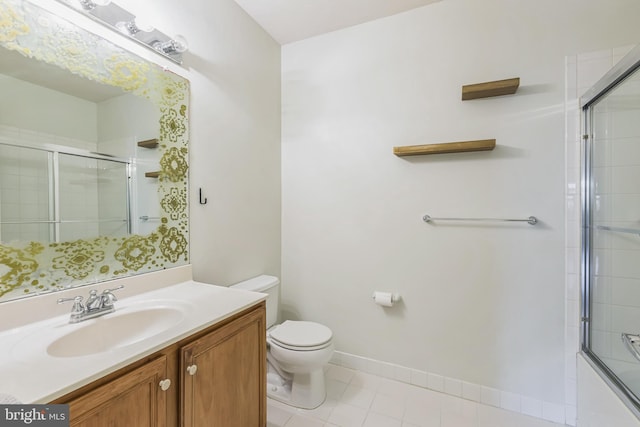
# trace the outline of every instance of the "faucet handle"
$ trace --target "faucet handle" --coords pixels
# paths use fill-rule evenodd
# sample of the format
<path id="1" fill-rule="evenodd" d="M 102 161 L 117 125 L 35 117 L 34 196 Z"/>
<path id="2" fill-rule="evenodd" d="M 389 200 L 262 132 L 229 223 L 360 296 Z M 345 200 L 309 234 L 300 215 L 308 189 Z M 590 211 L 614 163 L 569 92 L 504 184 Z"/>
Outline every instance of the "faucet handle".
<path id="1" fill-rule="evenodd" d="M 91 310 L 100 309 L 102 305 L 101 303 L 101 299 L 99 298 L 97 294 L 97 290 L 93 289 L 95 290 L 91 290 L 89 296 L 85 302 L 85 306 L 87 310 Z"/>
<path id="2" fill-rule="evenodd" d="M 71 314 L 79 314 L 83 313 L 85 308 L 82 302 L 84 297 L 80 296 L 75 296 L 77 297 L 67 298 L 61 298 L 57 300 L 58 305 L 59 304 L 72 301 L 74 303 L 72 307 Z"/>
<path id="3" fill-rule="evenodd" d="M 117 290 L 123 289 L 125 286 L 123 285 L 121 285 L 114 288 L 108 289 L 103 290 L 103 294 L 106 293 L 110 293 Z"/>
<path id="4" fill-rule="evenodd" d="M 113 302 L 117 301 L 117 297 L 111 292 L 124 288 L 124 284 L 115 288 L 102 290 L 103 291 L 100 297 L 102 304 L 103 307 L 108 307 L 113 306 Z"/>

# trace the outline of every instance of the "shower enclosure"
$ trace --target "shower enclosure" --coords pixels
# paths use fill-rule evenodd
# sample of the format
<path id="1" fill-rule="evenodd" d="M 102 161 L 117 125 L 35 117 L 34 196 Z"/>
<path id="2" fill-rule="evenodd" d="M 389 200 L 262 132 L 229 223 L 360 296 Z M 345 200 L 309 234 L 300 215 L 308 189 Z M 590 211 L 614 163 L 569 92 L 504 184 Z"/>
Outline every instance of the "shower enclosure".
<path id="1" fill-rule="evenodd" d="M 636 48 L 582 97 L 584 132 L 582 179 L 582 283 L 582 350 L 587 359 L 636 415 L 640 417 L 640 49 Z"/>
<path id="2" fill-rule="evenodd" d="M 57 242 L 105 236 L 117 236 L 130 234 L 129 184 L 130 166 L 127 161 L 89 152 L 50 145 L 46 147 L 30 147 L 0 141 L 0 242 L 30 241 L 39 242 Z"/>

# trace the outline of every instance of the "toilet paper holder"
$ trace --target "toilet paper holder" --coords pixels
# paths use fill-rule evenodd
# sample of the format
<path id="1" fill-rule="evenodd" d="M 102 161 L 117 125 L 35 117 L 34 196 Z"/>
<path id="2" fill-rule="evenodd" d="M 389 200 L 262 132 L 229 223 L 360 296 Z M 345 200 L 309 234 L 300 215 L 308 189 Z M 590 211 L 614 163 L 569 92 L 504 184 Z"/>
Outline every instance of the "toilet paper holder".
<path id="1" fill-rule="evenodd" d="M 376 304 L 380 305 L 384 307 L 392 307 L 395 303 L 399 302 L 401 298 L 399 294 L 387 292 L 376 291 L 372 293 L 372 298 Z"/>

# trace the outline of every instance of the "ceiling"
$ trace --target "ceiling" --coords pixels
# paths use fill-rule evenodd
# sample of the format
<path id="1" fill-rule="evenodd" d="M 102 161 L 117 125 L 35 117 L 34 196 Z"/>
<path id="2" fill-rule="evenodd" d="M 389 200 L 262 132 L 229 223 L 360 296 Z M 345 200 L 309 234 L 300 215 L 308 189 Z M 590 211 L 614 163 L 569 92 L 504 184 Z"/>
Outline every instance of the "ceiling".
<path id="1" fill-rule="evenodd" d="M 280 44 L 285 44 L 355 25 L 392 15 L 440 1 L 441 0 L 235 0 L 241 7 Z"/>

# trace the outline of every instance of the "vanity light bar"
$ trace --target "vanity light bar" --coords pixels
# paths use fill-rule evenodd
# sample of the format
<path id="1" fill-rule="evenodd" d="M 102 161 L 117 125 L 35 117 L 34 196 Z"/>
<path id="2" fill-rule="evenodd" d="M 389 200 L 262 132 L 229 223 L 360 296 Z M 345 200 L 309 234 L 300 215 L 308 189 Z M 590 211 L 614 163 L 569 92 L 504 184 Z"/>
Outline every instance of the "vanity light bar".
<path id="1" fill-rule="evenodd" d="M 139 43 L 157 53 L 179 64 L 183 64 L 182 54 L 187 51 L 188 45 L 185 38 L 177 35 L 172 38 L 150 26 L 140 24 L 140 18 L 109 0 L 58 0 L 58 1 L 79 11 L 96 21 Z"/>

